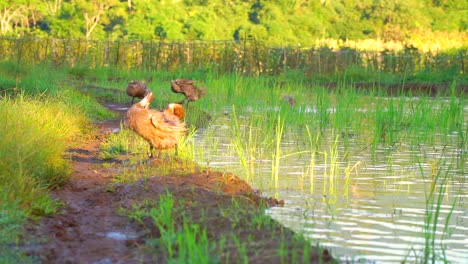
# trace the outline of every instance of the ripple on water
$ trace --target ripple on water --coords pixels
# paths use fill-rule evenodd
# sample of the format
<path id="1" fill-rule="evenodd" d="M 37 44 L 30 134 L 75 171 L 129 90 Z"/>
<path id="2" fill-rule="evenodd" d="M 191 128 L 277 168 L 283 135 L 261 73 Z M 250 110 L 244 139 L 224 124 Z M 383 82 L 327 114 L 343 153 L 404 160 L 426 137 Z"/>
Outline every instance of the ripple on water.
<path id="1" fill-rule="evenodd" d="M 427 226 L 425 222 L 428 210 L 435 218 L 438 209 L 435 234 L 438 253 L 442 256 L 441 247 L 446 247 L 445 255 L 448 260 L 458 263 L 468 262 L 468 212 L 465 201 L 468 196 L 468 184 L 465 171 L 457 171 L 460 152 L 456 141 L 458 137 L 453 137 L 455 144 L 445 143 L 437 145 L 437 141 L 413 146 L 408 143 L 400 142 L 386 149 L 382 147 L 371 154 L 368 146 L 358 145 L 361 140 L 366 141 L 364 136 L 357 138 L 347 150 L 339 149 L 339 153 L 347 151 L 346 162 L 337 162 L 339 169 L 333 177 L 330 176 L 330 160 L 324 161 L 322 151 L 328 151 L 334 143 L 334 138 L 325 138 L 333 131 L 324 131 L 321 149 L 317 154 L 312 173 L 310 169 L 310 155 L 295 155 L 281 159 L 277 183 L 272 176 L 272 166 L 271 155 L 262 153 L 263 156 L 252 160 L 248 172 L 241 166 L 229 136 L 229 125 L 214 125 L 214 131 L 223 133 L 209 133 L 209 129 L 199 130 L 195 136 L 199 148 L 212 149 L 211 143 L 216 140 L 218 148 L 209 155 L 204 155 L 203 160 L 209 161 L 209 165 L 231 171 L 242 177 L 248 174 L 252 185 L 262 191 L 264 196 L 272 196 L 285 200 L 285 206 L 267 209 L 266 213 L 283 224 L 311 239 L 313 244 L 317 242 L 331 249 L 333 253 L 343 259 L 365 259 L 382 263 L 400 263 L 406 258 L 408 262 L 413 262 L 424 253 Z M 433 181 L 434 163 L 442 159 L 445 163 L 437 167 L 450 177 L 444 190 L 439 182 L 435 184 L 436 194 L 443 189 L 441 205 L 432 206 L 438 199 L 427 202 Z M 295 152 L 294 146 L 307 146 L 309 142 L 302 143 L 296 141 L 292 131 L 281 142 L 285 154 Z M 359 161 L 361 166 L 346 177 L 344 172 L 348 164 L 352 165 Z M 451 221 L 447 225 L 449 230 L 443 237 L 447 216 Z M 314 113 L 317 109 L 309 107 L 302 111 Z M 465 116 L 468 116 L 468 107 L 465 106 Z M 446 138 L 446 134 L 434 137 Z M 453 200 L 457 202 L 452 211 Z M 411 142 L 407 137 L 404 141 Z M 432 217 L 430 223 L 435 222 Z M 419 136 L 427 136 L 423 133 Z"/>

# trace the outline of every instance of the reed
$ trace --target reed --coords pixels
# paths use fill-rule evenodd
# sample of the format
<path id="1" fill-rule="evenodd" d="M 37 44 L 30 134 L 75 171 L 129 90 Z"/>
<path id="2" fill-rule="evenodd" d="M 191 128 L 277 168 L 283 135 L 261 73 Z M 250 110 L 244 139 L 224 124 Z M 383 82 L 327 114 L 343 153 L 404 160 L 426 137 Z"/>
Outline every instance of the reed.
<path id="1" fill-rule="evenodd" d="M 281 116 L 279 115 L 278 115 L 275 134 L 274 149 L 272 153 L 272 172 L 271 179 L 273 183 L 274 181 L 274 189 L 277 190 L 279 185 L 279 175 L 280 161 L 282 157 L 281 148 L 281 140 L 283 136 L 284 126 L 284 121 L 281 120 Z"/>
<path id="2" fill-rule="evenodd" d="M 247 181 L 250 181 L 252 175 L 250 175 L 251 172 L 249 168 L 249 161 L 248 150 L 249 146 L 244 143 L 250 142 L 245 140 L 245 133 L 243 132 L 234 108 L 233 106 L 233 126 L 231 126 L 232 143 L 235 150 L 238 155 L 242 167 L 243 167 L 246 174 L 245 176 Z M 252 135 L 249 132 L 248 135 Z"/>
<path id="3" fill-rule="evenodd" d="M 332 109 L 331 105 L 331 101 L 328 95 L 328 92 L 323 88 L 319 88 L 316 95 L 316 111 L 318 122 L 318 124 L 320 131 L 323 131 L 329 127 L 331 111 Z"/>
<path id="4" fill-rule="evenodd" d="M 361 161 L 357 161 L 351 168 L 350 164 L 351 166 L 350 162 L 345 169 L 344 187 L 343 190 L 344 190 L 343 197 L 346 197 L 344 198 L 349 199 L 349 193 L 351 177 L 351 173 L 354 171 L 357 178 L 359 176 L 358 169 L 362 164 L 362 162 Z"/>
<path id="5" fill-rule="evenodd" d="M 336 187 L 337 183 L 337 178 L 340 172 L 339 161 L 339 157 L 338 144 L 339 138 L 337 134 L 334 141 L 332 146 L 330 146 L 330 174 L 329 172 L 330 180 L 329 193 L 333 193 L 336 197 L 337 191 Z"/>
<path id="6" fill-rule="evenodd" d="M 366 95 L 360 93 L 357 89 L 352 88 L 348 88 L 344 85 L 340 86 L 336 96 L 335 111 L 332 116 L 332 126 L 335 131 L 339 131 L 346 136 L 342 137 L 346 140 L 350 138 L 348 135 L 360 130 L 360 125 L 362 124 L 363 120 L 362 121 L 363 115 L 358 111 L 359 107 L 363 107 L 363 103 L 359 101 Z"/>
<path id="7" fill-rule="evenodd" d="M 308 126 L 306 126 L 310 147 L 310 161 L 308 169 L 308 174 L 310 189 L 310 191 L 311 195 L 314 191 L 315 174 L 316 154 L 317 142 L 318 142 L 320 138 L 320 134 L 318 133 L 315 139 L 315 141 L 313 140 L 311 132 Z"/>
<path id="8" fill-rule="evenodd" d="M 449 178 L 450 165 L 444 172 L 442 164 L 434 164 L 431 168 L 431 176 L 430 174 L 431 183 L 428 192 L 426 195 L 426 210 L 423 229 L 425 242 L 421 258 L 421 262 L 428 263 L 428 262 L 435 263 L 440 261 L 447 262 L 445 255 L 444 239 L 448 237 L 450 220 L 457 201 L 455 198 L 453 201 L 450 210 L 445 216 L 444 220 L 442 215 L 444 199 L 447 195 L 447 186 Z M 444 227 L 441 236 L 438 236 L 438 225 L 442 220 L 444 223 Z M 427 178 L 424 173 L 423 165 L 419 162 L 419 167 L 423 178 Z M 439 245 L 436 244 L 437 241 Z"/>

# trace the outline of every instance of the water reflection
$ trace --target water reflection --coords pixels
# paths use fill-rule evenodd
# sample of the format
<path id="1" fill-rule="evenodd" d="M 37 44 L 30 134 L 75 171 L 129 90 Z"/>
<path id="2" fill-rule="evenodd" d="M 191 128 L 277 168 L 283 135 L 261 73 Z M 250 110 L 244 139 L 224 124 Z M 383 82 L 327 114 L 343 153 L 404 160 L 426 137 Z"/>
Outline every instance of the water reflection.
<path id="1" fill-rule="evenodd" d="M 465 202 L 468 197 L 466 175 L 457 170 L 460 152 L 456 144 L 457 137 L 443 136 L 444 142 L 414 146 L 401 144 L 398 148 L 388 149 L 377 149 L 374 154 L 369 151 L 362 151 L 362 146 L 352 144 L 346 148 L 347 158 L 336 160 L 336 172 L 330 166 L 330 161 L 318 155 L 313 165 L 310 154 L 292 155 L 281 159 L 278 182 L 272 179 L 272 159 L 259 152 L 255 159 L 249 159 L 248 169 L 242 166 L 229 136 L 229 127 L 225 125 L 229 120 L 221 119 L 210 128 L 199 130 L 194 137 L 195 145 L 204 151 L 202 156 L 196 154 L 199 163 L 232 172 L 246 179 L 255 188 L 261 189 L 266 196 L 273 196 L 285 200 L 285 206 L 268 209 L 267 213 L 286 226 L 331 249 L 334 254 L 348 260 L 357 260 L 364 259 L 385 263 L 400 263 L 405 260 L 411 262 L 422 259 L 427 236 L 424 230 L 431 227 L 425 221 L 428 211 L 432 212 L 431 225 L 438 210 L 438 221 L 436 221 L 435 244 L 440 255 L 455 263 L 468 262 L 468 210 Z M 298 146 L 294 135 L 286 135 L 281 143 L 282 153 L 289 153 Z M 433 183 L 436 191 L 435 204 L 440 190 L 441 205 L 439 209 L 426 203 Z M 435 180 L 435 169 L 444 171 L 441 176 L 447 175 L 447 181 Z M 323 138 L 324 146 L 333 146 L 335 138 Z M 338 146 L 338 152 L 345 152 L 342 146 Z M 212 134 L 211 129 L 218 132 Z M 446 223 L 448 216 L 451 220 Z"/>

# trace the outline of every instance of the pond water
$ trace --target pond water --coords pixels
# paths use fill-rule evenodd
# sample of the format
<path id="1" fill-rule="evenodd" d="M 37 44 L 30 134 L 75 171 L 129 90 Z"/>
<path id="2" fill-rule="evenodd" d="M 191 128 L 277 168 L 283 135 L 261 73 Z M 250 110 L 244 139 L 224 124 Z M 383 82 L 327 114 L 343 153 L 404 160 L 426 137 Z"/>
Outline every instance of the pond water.
<path id="1" fill-rule="evenodd" d="M 331 249 L 333 254 L 341 259 L 366 263 L 401 263 L 405 259 L 409 262 L 421 261 L 426 243 L 436 250 L 437 255 L 455 263 L 468 263 L 468 209 L 467 205 L 468 191 L 467 172 L 468 164 L 464 164 L 467 149 L 458 147 L 459 138 L 456 134 L 438 137 L 430 144 L 407 145 L 401 141 L 397 147 L 387 147 L 370 151 L 368 147 L 351 143 L 359 141 L 359 135 L 345 135 L 335 138 L 325 131 L 321 148 L 330 151 L 318 152 L 313 160 L 310 153 L 298 153 L 298 143 L 293 131 L 284 135 L 281 141 L 281 153 L 294 153 L 280 158 L 276 180 L 272 167 L 273 159 L 264 155 L 249 160 L 248 165 L 243 165 L 231 141 L 229 124 L 233 121 L 224 116 L 207 128 L 198 130 L 193 137 L 194 144 L 200 151 L 195 150 L 196 159 L 202 164 L 222 170 L 232 172 L 248 181 L 253 187 L 262 191 L 263 195 L 276 197 L 285 201 L 284 207 L 268 208 L 267 213 L 276 220 L 325 247 Z M 431 186 L 435 186 L 435 196 L 429 200 Z M 468 118 L 468 107 L 463 115 Z M 428 215 L 432 216 L 431 221 L 426 220 Z M 349 144 L 340 144 L 346 140 Z"/>

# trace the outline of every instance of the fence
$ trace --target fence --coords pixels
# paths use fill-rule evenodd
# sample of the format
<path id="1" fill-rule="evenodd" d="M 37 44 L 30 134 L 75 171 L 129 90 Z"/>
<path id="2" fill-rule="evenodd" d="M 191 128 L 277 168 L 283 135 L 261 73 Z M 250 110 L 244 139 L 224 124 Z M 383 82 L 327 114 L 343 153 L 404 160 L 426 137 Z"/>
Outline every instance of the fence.
<path id="1" fill-rule="evenodd" d="M 278 74 L 291 69 L 303 71 L 305 75 L 322 74 L 334 74 L 343 72 L 353 66 L 363 67 L 370 70 L 376 70 L 395 73 L 402 72 L 410 73 L 428 69 L 446 70 L 450 69 L 465 74 L 467 62 L 466 50 L 462 50 L 452 54 L 422 54 L 416 50 L 408 49 L 398 52 L 387 51 L 383 52 L 360 52 L 353 50 L 341 50 L 337 51 L 326 48 L 317 49 L 295 48 L 272 48 L 258 43 L 254 40 L 236 41 L 188 42 L 138 41 L 116 41 L 73 39 L 41 38 L 28 37 L 24 38 L 12 38 L 2 37 L 0 41 L 0 60 L 10 60 L 19 63 L 32 64 L 46 62 L 61 66 L 85 65 L 92 67 L 112 66 L 124 69 L 139 68 L 150 70 L 198 69 L 203 67 L 222 72 L 235 72 L 253 75 L 258 74 Z"/>

